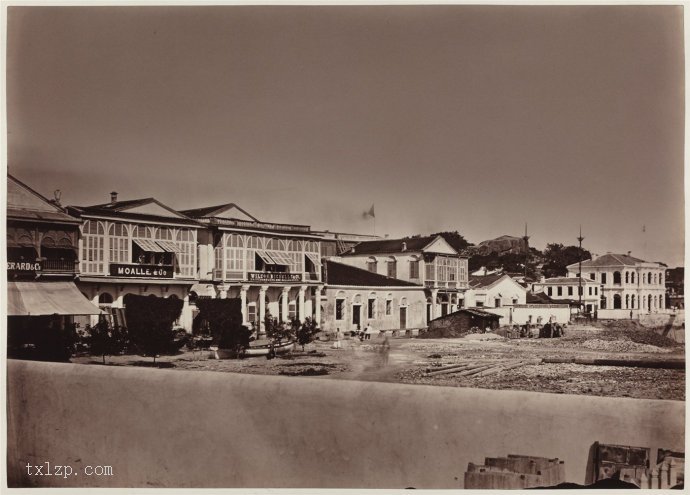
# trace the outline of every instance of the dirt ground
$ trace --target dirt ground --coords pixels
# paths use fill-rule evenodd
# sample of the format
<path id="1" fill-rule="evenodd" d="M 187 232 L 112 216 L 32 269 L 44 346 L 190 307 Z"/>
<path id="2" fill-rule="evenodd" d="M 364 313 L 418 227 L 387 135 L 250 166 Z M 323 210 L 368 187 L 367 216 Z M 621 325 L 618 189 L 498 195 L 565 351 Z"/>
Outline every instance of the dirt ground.
<path id="1" fill-rule="evenodd" d="M 183 352 L 174 356 L 160 356 L 156 366 L 180 370 L 200 370 L 224 372 L 319 377 L 325 379 L 342 379 L 479 388 L 521 390 L 568 394 L 676 400 L 685 400 L 685 370 L 678 370 L 567 364 L 530 364 L 486 376 L 460 376 L 456 374 L 429 375 L 427 371 L 443 366 L 484 360 L 488 363 L 503 363 L 508 361 L 549 358 L 684 359 L 684 347 L 648 330 L 631 327 L 627 333 L 618 325 L 614 327 L 569 326 L 565 337 L 558 339 L 531 339 L 509 340 L 490 334 L 450 339 L 389 338 L 390 352 L 383 353 L 382 338 L 373 337 L 370 341 L 361 342 L 357 339 L 341 340 L 342 348 L 334 350 L 332 341 L 318 341 L 294 352 L 269 360 L 263 357 L 217 360 L 209 358 L 209 352 Z M 107 357 L 109 365 L 153 366 L 152 359 L 134 355 Z M 72 363 L 101 364 L 101 358 L 83 356 L 73 358 Z"/>

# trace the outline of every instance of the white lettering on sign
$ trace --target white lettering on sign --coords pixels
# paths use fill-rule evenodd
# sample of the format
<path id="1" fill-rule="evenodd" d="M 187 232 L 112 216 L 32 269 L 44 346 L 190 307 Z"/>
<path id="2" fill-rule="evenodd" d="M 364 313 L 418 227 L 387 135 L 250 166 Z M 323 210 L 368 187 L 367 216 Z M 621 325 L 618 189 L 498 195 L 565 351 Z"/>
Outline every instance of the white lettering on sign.
<path id="1" fill-rule="evenodd" d="M 41 266 L 40 262 L 18 262 L 8 261 L 8 270 L 27 271 L 41 271 Z"/>

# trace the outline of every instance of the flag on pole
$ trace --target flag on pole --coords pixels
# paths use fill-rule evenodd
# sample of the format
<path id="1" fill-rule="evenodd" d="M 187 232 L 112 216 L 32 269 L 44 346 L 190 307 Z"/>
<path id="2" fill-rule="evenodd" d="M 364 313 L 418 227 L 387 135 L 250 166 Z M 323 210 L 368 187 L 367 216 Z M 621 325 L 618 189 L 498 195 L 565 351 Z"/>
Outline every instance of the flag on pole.
<path id="1" fill-rule="evenodd" d="M 371 207 L 368 211 L 364 211 L 362 215 L 364 219 L 373 218 L 375 218 L 374 204 L 373 203 Z"/>

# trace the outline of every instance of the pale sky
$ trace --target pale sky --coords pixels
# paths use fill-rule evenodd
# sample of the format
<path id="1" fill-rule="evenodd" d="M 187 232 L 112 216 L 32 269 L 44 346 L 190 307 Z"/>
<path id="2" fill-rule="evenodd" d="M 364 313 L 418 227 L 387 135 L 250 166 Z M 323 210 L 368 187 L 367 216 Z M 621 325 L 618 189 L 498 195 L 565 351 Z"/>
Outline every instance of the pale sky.
<path id="1" fill-rule="evenodd" d="M 574 244 L 582 223 L 584 247 L 596 253 L 632 251 L 633 256 L 682 266 L 684 243 L 683 193 L 684 121 L 683 9 L 679 6 L 424 6 L 10 7 L 8 13 L 7 71 L 8 171 L 48 197 L 61 188 L 63 204 L 86 205 L 107 202 L 112 189 L 124 200 L 152 196 L 178 210 L 234 201 L 261 220 L 312 225 L 316 229 L 373 234 L 375 221 L 362 219 L 362 213 L 375 203 L 377 234 L 403 235 L 456 229 L 474 244 L 505 234 L 521 236 L 527 221 L 532 245 L 542 250 L 547 242 Z"/>

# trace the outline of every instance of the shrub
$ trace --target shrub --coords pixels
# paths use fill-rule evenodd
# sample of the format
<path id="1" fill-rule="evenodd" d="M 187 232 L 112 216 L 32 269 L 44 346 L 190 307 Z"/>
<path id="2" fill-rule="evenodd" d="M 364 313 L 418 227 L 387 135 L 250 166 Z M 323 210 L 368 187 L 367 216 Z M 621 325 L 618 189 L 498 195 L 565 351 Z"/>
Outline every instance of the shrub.
<path id="1" fill-rule="evenodd" d="M 273 317 L 267 312 L 264 319 L 264 324 L 267 338 L 273 341 L 274 343 L 279 344 L 284 340 L 289 341 L 295 339 L 296 328 L 290 323 L 279 322 L 277 318 Z"/>
<path id="2" fill-rule="evenodd" d="M 89 348 L 90 355 L 101 355 L 104 365 L 106 355 L 110 356 L 120 354 L 125 348 L 127 341 L 127 331 L 122 327 L 111 325 L 105 318 L 101 318 L 99 323 L 88 329 L 88 335 L 86 338 Z"/>
<path id="3" fill-rule="evenodd" d="M 130 340 L 143 355 L 153 357 L 155 363 L 156 356 L 165 352 L 169 352 L 173 344 L 174 336 L 172 328 L 173 324 L 180 316 L 183 304 L 183 300 L 168 298 L 159 298 L 155 296 L 140 296 L 129 294 L 124 298 L 125 308 L 125 313 Z"/>
<path id="4" fill-rule="evenodd" d="M 249 346 L 250 329 L 242 325 L 241 300 L 237 299 L 199 299 L 196 303 L 199 310 L 197 330 L 197 336 L 203 336 L 207 331 L 212 337 L 212 343 L 220 348 L 234 350 L 239 354 Z"/>
<path id="5" fill-rule="evenodd" d="M 321 330 L 317 328 L 317 324 L 315 320 L 309 317 L 306 317 L 304 323 L 300 324 L 298 320 L 294 319 L 292 323 L 293 328 L 296 328 L 295 332 L 297 341 L 302 347 L 303 352 L 306 345 L 314 341 L 317 334 L 321 332 Z"/>

